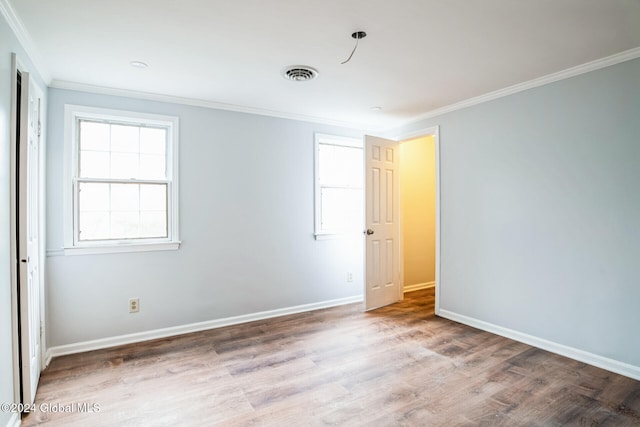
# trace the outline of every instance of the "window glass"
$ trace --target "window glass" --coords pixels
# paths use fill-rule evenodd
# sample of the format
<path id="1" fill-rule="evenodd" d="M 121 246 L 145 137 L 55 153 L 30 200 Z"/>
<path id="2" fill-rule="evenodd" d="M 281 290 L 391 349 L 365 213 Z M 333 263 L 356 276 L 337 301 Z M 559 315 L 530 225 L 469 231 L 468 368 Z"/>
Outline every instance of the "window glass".
<path id="1" fill-rule="evenodd" d="M 316 235 L 345 234 L 361 232 L 364 222 L 364 207 L 363 178 L 364 166 L 362 144 L 359 140 L 327 135 L 316 135 Z"/>
<path id="2" fill-rule="evenodd" d="M 167 184 L 99 183 L 93 183 L 81 182 L 79 186 L 79 216 L 80 220 L 79 235 L 79 241 L 118 239 L 162 238 L 167 236 Z"/>
<path id="3" fill-rule="evenodd" d="M 69 171 L 70 184 L 67 188 L 65 207 L 65 249 L 105 248 L 110 245 L 132 248 L 131 243 L 162 244 L 162 249 L 177 249 L 179 244 L 177 225 L 177 118 L 144 114 L 137 118 L 134 113 L 67 105 L 65 109 L 69 119 L 66 144 L 72 156 Z"/>

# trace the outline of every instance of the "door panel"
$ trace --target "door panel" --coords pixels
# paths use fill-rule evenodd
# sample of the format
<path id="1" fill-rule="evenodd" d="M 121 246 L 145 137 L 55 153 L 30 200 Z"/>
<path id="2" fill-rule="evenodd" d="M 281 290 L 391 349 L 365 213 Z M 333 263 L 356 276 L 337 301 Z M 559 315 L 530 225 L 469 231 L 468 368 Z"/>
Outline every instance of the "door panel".
<path id="1" fill-rule="evenodd" d="M 365 250 L 365 309 L 369 310 L 396 302 L 400 299 L 399 242 L 399 210 L 398 154 L 399 146 L 397 142 L 369 136 L 365 136 L 365 149 L 366 177 L 365 181 L 366 205 L 366 224 L 367 228 Z"/>

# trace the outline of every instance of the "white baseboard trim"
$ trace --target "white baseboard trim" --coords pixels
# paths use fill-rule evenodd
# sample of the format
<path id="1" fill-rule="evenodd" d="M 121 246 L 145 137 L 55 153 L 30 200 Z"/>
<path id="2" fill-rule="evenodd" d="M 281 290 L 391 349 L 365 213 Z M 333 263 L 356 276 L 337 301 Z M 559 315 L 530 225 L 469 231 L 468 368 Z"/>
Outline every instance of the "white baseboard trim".
<path id="1" fill-rule="evenodd" d="M 18 427 L 21 425 L 21 421 L 20 414 L 18 413 L 13 413 L 11 417 L 8 422 L 7 421 L 6 427 Z"/>
<path id="2" fill-rule="evenodd" d="M 527 334 L 452 312 L 444 309 L 440 309 L 439 316 L 470 326 L 508 338 L 554 353 L 610 371 L 619 374 L 629 377 L 636 380 L 640 380 L 640 367 L 632 365 L 571 347 L 560 344 Z"/>
<path id="3" fill-rule="evenodd" d="M 267 311 L 190 324 L 130 334 L 52 347 L 46 351 L 47 360 L 59 356 L 85 352 L 128 344 L 163 338 L 234 325 L 260 320 L 343 305 L 362 302 L 363 295 L 343 298 Z"/>
<path id="4" fill-rule="evenodd" d="M 433 282 L 419 283 L 420 284 L 406 285 L 404 286 L 403 291 L 405 293 L 411 292 L 419 290 L 427 289 L 435 287 L 435 281 L 431 281 Z"/>
<path id="5" fill-rule="evenodd" d="M 49 365 L 53 357 L 51 348 L 48 348 L 45 353 L 44 361 L 43 366 L 43 370 L 47 368 Z"/>

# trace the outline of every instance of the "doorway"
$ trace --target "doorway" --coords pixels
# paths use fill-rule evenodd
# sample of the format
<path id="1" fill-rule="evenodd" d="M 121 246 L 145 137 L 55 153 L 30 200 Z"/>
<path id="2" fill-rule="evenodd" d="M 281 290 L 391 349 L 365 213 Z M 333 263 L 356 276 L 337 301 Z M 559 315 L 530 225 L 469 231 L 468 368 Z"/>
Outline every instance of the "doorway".
<path id="1" fill-rule="evenodd" d="M 439 128 L 437 126 L 399 135 L 392 139 L 387 139 L 365 135 L 365 216 L 366 220 L 365 243 L 365 251 L 364 310 L 370 310 L 399 301 L 403 298 L 404 286 L 402 275 L 404 261 L 403 256 L 401 230 L 401 217 L 400 189 L 398 176 L 401 172 L 400 146 L 403 141 L 407 141 L 420 137 L 428 137 L 432 139 L 433 167 L 435 190 L 435 210 L 433 219 L 435 228 L 435 246 L 433 279 L 436 297 L 435 306 L 435 315 L 439 314 L 440 280 L 440 212 L 439 147 Z"/>
<path id="2" fill-rule="evenodd" d="M 43 150 L 42 143 L 43 92 L 34 81 L 27 70 L 13 53 L 12 57 L 11 140 L 11 235 L 12 297 L 14 380 L 14 401 L 28 406 L 33 403 L 43 361 L 43 323 L 43 306 L 41 300 L 44 273 L 41 267 L 44 254 L 43 234 L 44 229 L 43 196 Z"/>
<path id="3" fill-rule="evenodd" d="M 435 287 L 435 205 L 436 201 L 435 192 L 435 158 L 434 139 L 433 134 L 403 141 L 400 144 L 400 194 L 401 228 L 400 236 L 401 244 L 401 281 L 404 293 Z"/>
<path id="4" fill-rule="evenodd" d="M 419 209 L 417 216 L 409 221 L 416 222 L 422 230 L 431 229 L 433 234 L 424 236 L 431 241 L 426 245 L 433 248 L 433 255 L 419 252 L 417 256 L 419 262 L 433 263 L 433 271 L 419 271 L 426 280 L 419 279 L 405 280 L 410 278 L 404 276 L 405 271 L 402 272 L 403 285 L 408 284 L 407 291 L 431 287 L 435 287 L 435 314 L 438 315 L 440 311 L 440 296 L 441 292 L 440 265 L 441 250 L 440 245 L 440 196 L 441 192 L 440 183 L 440 148 L 439 125 L 397 135 L 394 139 L 400 142 L 401 147 L 406 143 L 410 144 L 415 141 L 425 141 L 424 143 L 418 142 L 415 153 L 405 149 L 405 153 L 401 160 L 401 166 L 408 156 L 422 153 L 422 155 L 414 161 L 414 165 L 410 166 L 419 169 L 422 165 L 422 184 L 432 186 L 433 196 L 422 191 L 421 194 L 433 199 Z M 401 255 L 404 268 L 405 260 L 404 251 Z M 405 236 L 404 229 L 400 236 L 404 240 Z M 430 252 L 429 247 L 423 250 Z M 404 250 L 404 243 L 400 245 Z M 408 283 L 413 281 L 417 283 Z"/>

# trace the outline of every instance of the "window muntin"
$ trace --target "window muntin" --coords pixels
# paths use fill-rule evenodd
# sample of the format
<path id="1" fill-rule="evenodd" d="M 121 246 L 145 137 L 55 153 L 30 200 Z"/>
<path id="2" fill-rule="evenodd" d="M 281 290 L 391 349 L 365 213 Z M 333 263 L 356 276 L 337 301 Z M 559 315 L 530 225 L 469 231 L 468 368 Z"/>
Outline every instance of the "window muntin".
<path id="1" fill-rule="evenodd" d="M 364 167 L 362 141 L 357 139 L 320 134 L 316 134 L 315 142 L 316 150 L 316 220 L 315 233 L 316 237 L 342 235 L 362 232 L 364 213 L 363 215 L 364 198 L 363 181 Z"/>
<path id="2" fill-rule="evenodd" d="M 177 196 L 177 118 L 75 106 L 67 106 L 68 124 L 70 128 L 67 133 L 68 157 L 71 161 L 68 172 L 71 183 L 72 194 L 65 197 L 72 221 L 67 220 L 65 249 L 116 247 L 128 250 L 178 249 Z"/>

